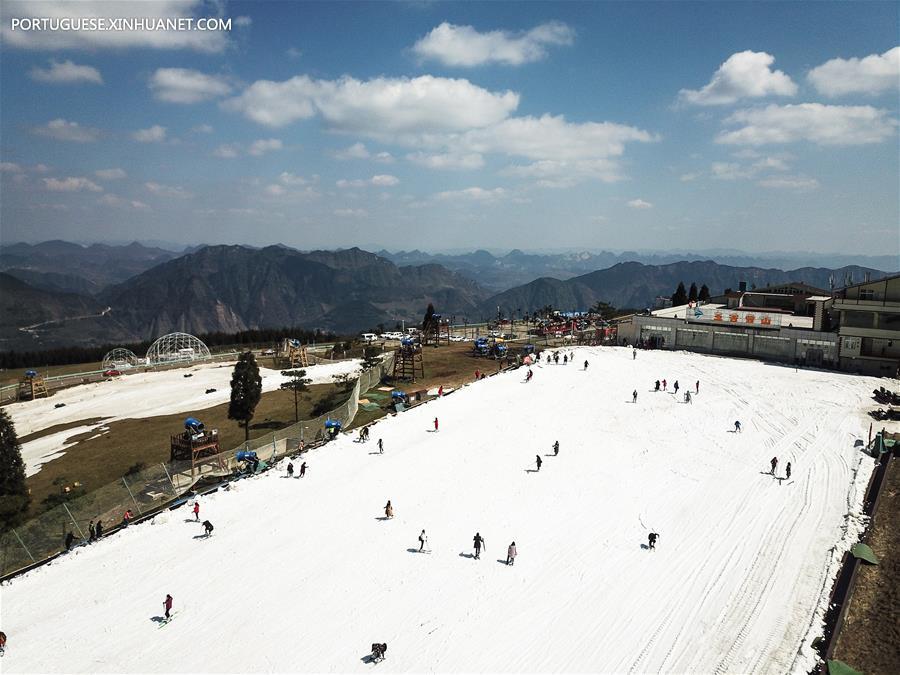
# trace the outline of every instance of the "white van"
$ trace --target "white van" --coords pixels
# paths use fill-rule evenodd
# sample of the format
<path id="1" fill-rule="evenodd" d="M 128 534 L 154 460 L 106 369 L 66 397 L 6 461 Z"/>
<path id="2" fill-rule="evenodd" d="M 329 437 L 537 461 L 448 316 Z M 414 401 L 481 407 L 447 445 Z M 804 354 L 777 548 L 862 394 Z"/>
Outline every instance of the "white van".
<path id="1" fill-rule="evenodd" d="M 361 340 L 367 344 L 376 342 L 378 339 L 378 335 L 371 333 L 361 333 Z"/>

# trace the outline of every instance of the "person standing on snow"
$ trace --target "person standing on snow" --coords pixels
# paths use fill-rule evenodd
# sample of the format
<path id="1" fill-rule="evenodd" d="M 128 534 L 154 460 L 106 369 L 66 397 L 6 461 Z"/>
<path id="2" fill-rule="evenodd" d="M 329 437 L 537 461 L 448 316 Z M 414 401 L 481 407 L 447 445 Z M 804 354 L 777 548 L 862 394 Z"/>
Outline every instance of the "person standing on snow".
<path id="1" fill-rule="evenodd" d="M 584 370 L 586 371 L 588 368 L 589 363 L 587 362 L 589 361 L 585 360 L 584 365 Z"/>
<path id="2" fill-rule="evenodd" d="M 199 512 L 200 508 L 199 503 L 198 501 L 195 501 L 193 508 L 193 513 L 195 516 L 195 521 L 199 522 Z"/>
<path id="3" fill-rule="evenodd" d="M 288 477 L 292 478 L 294 474 L 294 467 L 292 463 L 293 462 L 289 462 L 287 466 L 287 473 Z"/>
<path id="4" fill-rule="evenodd" d="M 777 455 L 770 460 L 771 468 L 771 472 L 774 477 L 776 469 L 777 468 L 778 460 Z"/>
<path id="5" fill-rule="evenodd" d="M 164 602 L 165 616 L 167 620 L 171 618 L 170 613 L 172 609 L 173 603 L 173 599 L 171 595 L 167 594 Z"/>
<path id="6" fill-rule="evenodd" d="M 679 388 L 679 384 L 677 380 L 676 380 L 674 384 L 674 390 L 676 395 L 677 395 Z"/>
<path id="7" fill-rule="evenodd" d="M 648 535 L 648 548 L 651 550 L 655 550 L 655 545 L 658 538 L 660 534 L 651 531 Z"/>
<path id="8" fill-rule="evenodd" d="M 567 355 L 563 355 L 563 361 L 564 365 L 567 365 L 568 361 L 568 357 Z"/>
<path id="9" fill-rule="evenodd" d="M 638 393 L 636 389 L 633 392 L 633 403 L 636 404 L 638 396 Z"/>
<path id="10" fill-rule="evenodd" d="M 554 452 L 554 456 L 557 456 L 559 451 L 559 440 L 555 441 L 552 447 L 553 447 Z"/>
<path id="11" fill-rule="evenodd" d="M 741 425 L 740 421 L 735 421 L 734 424 L 734 432 L 736 433 L 741 432 Z"/>
<path id="12" fill-rule="evenodd" d="M 516 545 L 514 541 L 513 541 L 508 548 L 508 554 L 506 564 L 509 566 L 513 565 L 517 552 Z"/>
<path id="13" fill-rule="evenodd" d="M 667 386 L 667 382 L 664 378 L 662 381 L 662 387 L 663 391 L 666 391 Z"/>
<path id="14" fill-rule="evenodd" d="M 420 543 L 419 553 L 420 552 L 422 552 L 427 541 L 427 537 L 425 533 L 425 530 L 423 529 L 420 534 L 418 539 Z"/>
<path id="15" fill-rule="evenodd" d="M 660 389 L 660 382 L 661 381 L 657 380 L 655 382 L 655 391 L 657 391 L 657 393 Z"/>
<path id="16" fill-rule="evenodd" d="M 377 446 L 379 451 L 379 454 L 383 454 L 383 441 L 380 437 L 377 442 Z"/>
<path id="17" fill-rule="evenodd" d="M 480 533 L 476 533 L 475 538 L 474 536 L 473 541 L 475 552 L 474 559 L 480 559 L 480 553 L 483 545 L 486 551 L 486 545 L 484 539 L 481 537 Z"/>
<path id="18" fill-rule="evenodd" d="M 96 534 L 96 540 L 100 539 L 102 535 L 102 521 L 98 520 L 96 524 L 95 530 Z"/>
<path id="19" fill-rule="evenodd" d="M 210 536 L 214 528 L 209 520 L 205 520 L 202 524 L 204 528 L 206 538 Z"/>
<path id="20" fill-rule="evenodd" d="M 791 473 L 791 464 L 792 463 L 788 462 L 785 467 L 786 479 L 790 479 Z"/>
<path id="21" fill-rule="evenodd" d="M 439 421 L 437 417 L 435 417 L 434 420 L 433 425 L 434 423 L 434 431 L 437 432 L 439 431 Z"/>
<path id="22" fill-rule="evenodd" d="M 699 388 L 700 382 L 698 379 L 695 384 L 695 394 L 699 394 Z"/>
<path id="23" fill-rule="evenodd" d="M 692 399 L 690 391 L 685 391 L 684 396 L 684 402 L 690 404 L 692 404 Z"/>
<path id="24" fill-rule="evenodd" d="M 393 517 L 394 513 L 393 512 L 393 508 L 390 500 L 388 500 L 387 503 L 384 508 L 385 512 L 385 517 L 389 519 Z"/>
<path id="25" fill-rule="evenodd" d="M 636 360 L 636 349 L 633 349 L 633 360 Z"/>
<path id="26" fill-rule="evenodd" d="M 304 477 L 306 472 L 307 467 L 307 463 L 304 461 L 301 465 L 299 474 L 300 478 Z"/>
<path id="27" fill-rule="evenodd" d="M 67 552 L 70 551 L 75 538 L 73 532 L 69 531 L 65 538 L 65 548 Z"/>
<path id="28" fill-rule="evenodd" d="M 541 466 L 542 462 L 540 455 L 536 455 L 536 461 L 537 471 L 540 471 Z"/>

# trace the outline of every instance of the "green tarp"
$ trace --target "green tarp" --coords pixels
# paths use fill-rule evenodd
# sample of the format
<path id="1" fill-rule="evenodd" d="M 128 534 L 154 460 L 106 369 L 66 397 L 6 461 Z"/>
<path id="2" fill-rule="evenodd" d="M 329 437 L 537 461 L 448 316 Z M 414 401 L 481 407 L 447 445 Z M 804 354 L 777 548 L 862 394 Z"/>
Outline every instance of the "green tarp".
<path id="1" fill-rule="evenodd" d="M 855 557 L 866 561 L 873 564 L 878 565 L 879 561 L 877 557 L 868 545 L 861 543 L 856 543 L 851 549 L 851 554 Z"/>
<path id="2" fill-rule="evenodd" d="M 829 675 L 863 675 L 861 672 L 856 670 L 840 660 L 829 660 L 827 661 Z"/>

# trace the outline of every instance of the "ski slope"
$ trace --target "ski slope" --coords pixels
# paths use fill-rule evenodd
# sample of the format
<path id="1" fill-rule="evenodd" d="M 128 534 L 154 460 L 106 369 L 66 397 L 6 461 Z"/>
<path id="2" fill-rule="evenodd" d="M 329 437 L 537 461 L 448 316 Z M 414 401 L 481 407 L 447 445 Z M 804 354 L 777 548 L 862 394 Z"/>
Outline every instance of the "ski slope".
<path id="1" fill-rule="evenodd" d="M 201 499 L 200 518 L 213 521 L 215 536 L 205 540 L 187 508 L 173 510 L 13 580 L 2 587 L 3 629 L 9 637 L 4 672 L 361 672 L 377 667 L 363 661 L 373 641 L 388 643 L 387 660 L 376 668 L 400 672 L 808 672 L 816 660 L 809 643 L 816 637 L 842 553 L 861 533 L 860 507 L 874 461 L 853 446 L 869 429 L 862 408 L 879 380 L 687 353 L 632 351 L 619 348 L 577 348 L 574 365 L 538 365 L 532 383 L 524 384 L 524 369 L 493 377 L 374 425 L 368 445 L 347 436 L 306 455 L 307 477 L 288 479 L 282 466 Z M 693 405 L 651 387 L 656 378 L 692 387 L 701 380 Z M 170 624 L 157 628 L 165 593 L 172 593 L 178 614 Z M 790 481 L 767 475 L 772 455 L 793 465 Z M 480 561 L 470 558 L 476 530 L 487 540 Z M 502 564 L 512 540 L 520 553 L 513 568 Z M 425 528 L 431 552 L 418 553 L 417 535 Z M 661 534 L 655 551 L 644 550 L 650 530 Z M 395 518 L 381 521 L 387 499 L 394 505 Z M 561 442 L 559 457 L 550 456 L 553 440 Z M 385 454 L 376 454 L 376 439 L 384 439 Z M 534 470 L 536 453 L 544 460 L 540 473 Z M 743 432 L 732 433 L 734 420 L 742 420 Z"/>
<path id="2" fill-rule="evenodd" d="M 232 363 L 212 363 L 163 371 L 138 373 L 60 390 L 51 397 L 14 403 L 5 408 L 12 418 L 19 438 L 57 425 L 103 417 L 103 423 L 85 425 L 48 435 L 23 444 L 21 449 L 27 476 L 35 475 L 44 464 L 63 455 L 73 443 L 64 443 L 67 439 L 94 429 L 100 430 L 109 422 L 129 418 L 145 418 L 182 412 L 192 413 L 228 402 L 230 398 L 230 382 L 234 367 Z M 356 375 L 360 368 L 360 360 L 355 359 L 306 367 L 307 377 L 314 384 L 330 383 L 336 375 Z M 287 379 L 277 370 L 260 367 L 263 391 L 274 391 Z M 206 394 L 207 389 L 217 390 Z"/>

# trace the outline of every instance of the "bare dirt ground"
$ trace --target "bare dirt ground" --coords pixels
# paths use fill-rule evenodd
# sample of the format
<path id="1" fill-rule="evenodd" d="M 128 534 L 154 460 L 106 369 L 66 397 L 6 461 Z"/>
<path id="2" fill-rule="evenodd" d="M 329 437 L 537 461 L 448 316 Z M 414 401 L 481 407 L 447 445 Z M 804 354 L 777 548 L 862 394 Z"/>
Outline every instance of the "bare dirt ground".
<path id="1" fill-rule="evenodd" d="M 900 529 L 896 520 L 900 512 L 900 459 L 891 460 L 878 507 L 869 530 L 864 540 L 879 558 L 880 565 L 862 564 L 858 570 L 845 618 L 834 652 L 835 658 L 868 675 L 894 675 L 900 672 Z"/>

